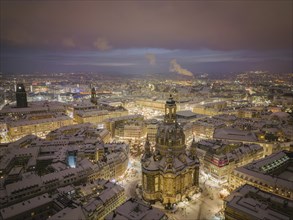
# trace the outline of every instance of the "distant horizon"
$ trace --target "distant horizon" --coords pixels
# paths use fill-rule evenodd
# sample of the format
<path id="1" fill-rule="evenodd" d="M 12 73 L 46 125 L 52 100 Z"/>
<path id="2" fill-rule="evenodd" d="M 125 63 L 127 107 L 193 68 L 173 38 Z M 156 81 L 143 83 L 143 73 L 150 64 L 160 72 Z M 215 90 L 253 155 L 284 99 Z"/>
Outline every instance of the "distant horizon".
<path id="1" fill-rule="evenodd" d="M 80 70 L 82 71 L 51 71 L 45 72 L 47 71 L 43 71 L 15 72 L 9 72 L 11 71 L 4 72 L 0 72 L 0 74 L 5 75 L 11 74 L 16 75 L 24 75 L 39 74 L 43 75 L 50 74 L 88 74 L 105 75 L 109 74 L 110 75 L 135 75 L 139 76 L 148 75 L 162 75 L 179 76 L 180 78 L 180 75 L 176 74 L 177 73 L 163 72 L 153 72 L 137 73 L 135 72 L 131 73 L 125 72 L 105 71 L 84 71 Z M 277 74 L 275 73 L 282 74 L 293 74 L 293 70 L 292 72 L 274 71 L 275 72 L 264 70 L 257 69 L 259 70 L 247 70 L 243 71 L 223 72 L 201 72 L 194 76 L 187 76 L 181 75 L 181 76 L 182 77 L 186 79 L 191 78 L 189 79 L 198 78 L 202 78 L 202 75 L 207 74 L 207 76 L 214 75 L 223 75 L 221 74 L 230 75 L 235 75 L 247 73 L 253 73 L 257 72 L 267 74 Z"/>

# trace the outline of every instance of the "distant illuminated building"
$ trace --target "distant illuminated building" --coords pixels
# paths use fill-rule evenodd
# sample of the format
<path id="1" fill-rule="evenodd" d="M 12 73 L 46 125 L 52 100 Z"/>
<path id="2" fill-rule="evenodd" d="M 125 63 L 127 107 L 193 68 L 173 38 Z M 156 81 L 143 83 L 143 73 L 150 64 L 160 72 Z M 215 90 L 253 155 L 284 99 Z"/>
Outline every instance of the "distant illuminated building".
<path id="1" fill-rule="evenodd" d="M 106 120 L 111 118 L 115 118 L 128 115 L 128 110 L 121 106 L 115 107 L 108 105 L 102 105 L 98 104 L 98 105 L 91 102 L 78 102 L 73 105 L 73 106 L 69 108 L 69 112 L 73 111 L 73 115 L 74 121 L 80 124 L 89 122 L 98 125 L 103 125 Z M 94 98 L 90 100 L 95 100 L 95 92 L 92 93 L 92 98 Z"/>
<path id="2" fill-rule="evenodd" d="M 27 98 L 27 96 L 24 85 L 22 84 L 17 84 L 16 91 L 16 98 L 17 108 L 23 108 L 28 107 Z"/>
<path id="3" fill-rule="evenodd" d="M 136 104 L 140 105 L 140 106 L 154 109 L 160 111 L 164 111 L 164 104 L 163 100 L 159 100 L 143 99 L 138 99 L 137 101 L 136 99 Z"/>
<path id="4" fill-rule="evenodd" d="M 128 122 L 122 124 L 122 123 L 115 128 L 115 137 L 123 138 L 126 139 L 135 140 L 143 138 L 146 134 L 146 127 L 144 122 L 140 121 L 129 121 L 131 122 L 126 123 Z"/>
<path id="5" fill-rule="evenodd" d="M 73 122 L 72 118 L 68 116 L 58 113 L 53 113 L 47 112 L 49 113 L 37 114 L 30 114 L 32 115 L 27 114 L 27 118 L 22 119 L 20 118 L 14 118 L 7 123 L 8 136 L 12 139 L 15 140 L 20 138 L 26 135 L 33 134 L 39 136 L 43 136 L 47 133 L 51 131 L 59 128 L 63 126 L 71 125 Z"/>
<path id="6" fill-rule="evenodd" d="M 155 143 L 156 139 L 156 137 L 158 129 L 159 122 L 155 119 L 151 119 L 151 120 L 146 121 L 147 131 L 147 135 L 150 142 Z"/>
<path id="7" fill-rule="evenodd" d="M 156 140 L 155 152 L 151 151 L 150 144 L 148 139 L 145 144 L 145 151 L 141 161 L 142 167 L 142 178 L 143 198 L 147 201 L 152 202 L 160 201 L 169 208 L 174 204 L 193 194 L 198 190 L 199 168 L 199 162 L 195 150 L 191 148 L 190 152 L 186 152 L 185 137 L 182 127 L 177 123 L 176 112 L 176 104 L 171 95 L 165 105 L 165 116 L 164 121 L 158 128 Z"/>
<path id="8" fill-rule="evenodd" d="M 104 120 L 105 126 L 106 129 L 111 132 L 112 137 L 119 136 L 121 136 L 121 133 L 120 135 L 116 132 L 120 132 L 122 130 L 118 128 L 120 127 L 121 128 L 122 126 L 123 134 L 122 136 L 124 137 L 124 126 L 125 124 L 129 124 L 131 122 L 141 122 L 145 119 L 144 118 L 142 115 L 138 114 L 136 115 L 126 115 L 119 117 L 114 117 Z"/>
<path id="9" fill-rule="evenodd" d="M 209 115 L 211 116 L 220 114 L 223 110 L 223 109 L 227 107 L 227 102 L 223 101 L 219 101 L 221 102 L 204 103 L 206 104 L 198 105 L 194 106 L 193 111 L 194 113 L 198 114 Z"/>

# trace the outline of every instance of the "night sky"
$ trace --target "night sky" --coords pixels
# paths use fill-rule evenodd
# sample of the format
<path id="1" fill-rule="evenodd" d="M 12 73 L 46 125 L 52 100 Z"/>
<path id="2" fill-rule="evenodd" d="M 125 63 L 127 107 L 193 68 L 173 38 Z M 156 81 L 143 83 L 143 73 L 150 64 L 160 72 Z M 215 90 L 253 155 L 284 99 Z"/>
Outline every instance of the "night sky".
<path id="1" fill-rule="evenodd" d="M 1 1 L 1 72 L 70 72 L 85 71 L 147 74 L 148 73 L 173 72 L 190 76 L 206 73 L 236 72 L 254 70 L 267 70 L 273 72 L 292 72 L 292 11 L 293 5 L 292 1 L 204 1 L 113 1 L 109 2 L 103 1 Z"/>

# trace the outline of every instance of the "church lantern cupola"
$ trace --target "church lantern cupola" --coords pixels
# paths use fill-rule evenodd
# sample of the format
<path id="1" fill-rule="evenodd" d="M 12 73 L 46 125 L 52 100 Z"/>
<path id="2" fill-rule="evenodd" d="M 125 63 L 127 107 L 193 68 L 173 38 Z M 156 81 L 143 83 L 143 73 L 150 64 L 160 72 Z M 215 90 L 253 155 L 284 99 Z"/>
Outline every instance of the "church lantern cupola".
<path id="1" fill-rule="evenodd" d="M 169 124 L 172 123 L 176 123 L 176 104 L 171 94 L 170 95 L 170 96 L 168 100 L 166 101 L 165 108 L 165 117 L 164 122 Z"/>

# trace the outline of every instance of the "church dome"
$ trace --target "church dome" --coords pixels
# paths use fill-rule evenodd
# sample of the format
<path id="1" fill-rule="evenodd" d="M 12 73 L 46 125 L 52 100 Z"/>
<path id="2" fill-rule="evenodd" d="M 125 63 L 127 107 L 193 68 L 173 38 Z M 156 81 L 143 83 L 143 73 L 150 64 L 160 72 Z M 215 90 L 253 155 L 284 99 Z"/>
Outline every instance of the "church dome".
<path id="1" fill-rule="evenodd" d="M 168 125 L 162 124 L 164 125 L 159 126 L 157 133 L 156 139 L 156 143 L 160 145 L 172 146 L 175 145 L 180 145 L 184 144 L 185 141 L 185 137 L 182 126 L 176 123 L 177 124 Z"/>

